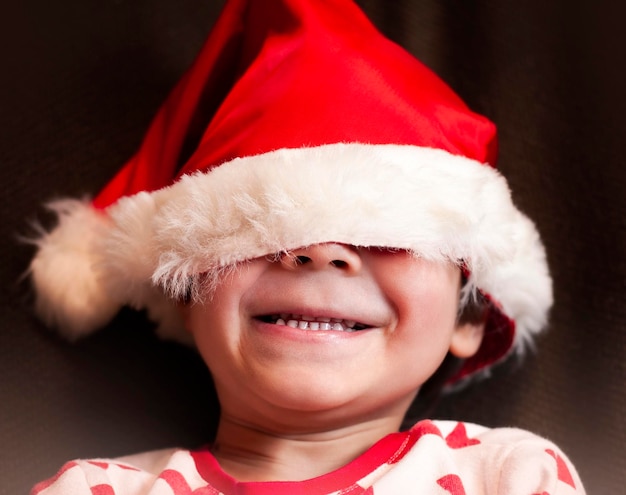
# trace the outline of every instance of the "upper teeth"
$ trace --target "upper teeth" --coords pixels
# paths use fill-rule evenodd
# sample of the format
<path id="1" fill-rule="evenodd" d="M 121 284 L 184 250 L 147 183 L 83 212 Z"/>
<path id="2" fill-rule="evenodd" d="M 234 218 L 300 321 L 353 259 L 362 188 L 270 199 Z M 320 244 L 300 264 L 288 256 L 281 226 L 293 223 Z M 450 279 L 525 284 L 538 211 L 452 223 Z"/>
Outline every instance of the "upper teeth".
<path id="1" fill-rule="evenodd" d="M 303 330 L 311 330 L 315 331 L 319 330 L 348 331 L 354 331 L 357 324 L 356 321 L 322 317 L 312 317 L 305 315 L 278 315 L 272 318 L 277 325 L 284 325 L 293 328 L 297 328 Z"/>

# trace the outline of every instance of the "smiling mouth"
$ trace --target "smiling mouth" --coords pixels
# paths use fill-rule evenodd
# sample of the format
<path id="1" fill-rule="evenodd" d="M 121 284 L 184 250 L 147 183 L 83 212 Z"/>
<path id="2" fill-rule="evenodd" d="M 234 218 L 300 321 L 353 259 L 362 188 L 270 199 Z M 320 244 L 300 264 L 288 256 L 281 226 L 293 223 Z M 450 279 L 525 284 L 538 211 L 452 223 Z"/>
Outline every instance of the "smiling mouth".
<path id="1" fill-rule="evenodd" d="M 313 331 L 331 331 L 352 332 L 364 330 L 374 327 L 355 321 L 342 319 L 321 317 L 313 317 L 305 315 L 285 314 L 267 315 L 259 316 L 258 319 L 263 322 L 277 325 L 286 326 L 295 329 Z"/>

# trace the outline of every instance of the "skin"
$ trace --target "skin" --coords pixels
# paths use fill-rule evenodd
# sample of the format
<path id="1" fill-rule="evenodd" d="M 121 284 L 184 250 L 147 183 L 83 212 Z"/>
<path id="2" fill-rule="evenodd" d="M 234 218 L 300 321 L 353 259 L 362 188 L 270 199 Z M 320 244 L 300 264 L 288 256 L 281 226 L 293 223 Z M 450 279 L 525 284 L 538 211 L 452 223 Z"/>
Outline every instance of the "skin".
<path id="1" fill-rule="evenodd" d="M 222 411 L 213 453 L 224 470 L 239 481 L 295 481 L 312 478 L 339 468 L 360 455 L 382 437 L 398 430 L 406 411 L 424 382 L 435 372 L 448 352 L 462 358 L 475 354 L 482 340 L 482 325 L 456 324 L 460 285 L 460 271 L 454 264 L 429 262 L 402 251 L 363 249 L 336 243 L 327 243 L 293 251 L 277 259 L 254 259 L 222 280 L 213 294 L 201 303 L 191 304 L 182 309 L 185 322 L 214 378 Z M 350 332 L 293 329 L 266 316 L 284 314 L 358 321 L 367 328 Z"/>

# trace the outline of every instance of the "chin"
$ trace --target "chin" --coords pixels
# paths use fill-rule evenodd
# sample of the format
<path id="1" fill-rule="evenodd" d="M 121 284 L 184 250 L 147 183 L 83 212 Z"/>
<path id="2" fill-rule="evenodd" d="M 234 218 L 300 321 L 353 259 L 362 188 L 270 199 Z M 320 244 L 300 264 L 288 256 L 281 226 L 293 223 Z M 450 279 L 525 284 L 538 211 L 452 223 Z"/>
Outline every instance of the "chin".
<path id="1" fill-rule="evenodd" d="M 319 413 L 325 411 L 337 410 L 357 400 L 360 395 L 358 388 L 348 382 L 340 383 L 331 376 L 323 373 L 312 374 L 309 369 L 307 373 L 291 373 L 283 376 L 290 376 L 289 380 L 283 382 L 276 386 L 260 387 L 256 390 L 265 390 L 264 398 L 278 407 L 295 411 Z"/>

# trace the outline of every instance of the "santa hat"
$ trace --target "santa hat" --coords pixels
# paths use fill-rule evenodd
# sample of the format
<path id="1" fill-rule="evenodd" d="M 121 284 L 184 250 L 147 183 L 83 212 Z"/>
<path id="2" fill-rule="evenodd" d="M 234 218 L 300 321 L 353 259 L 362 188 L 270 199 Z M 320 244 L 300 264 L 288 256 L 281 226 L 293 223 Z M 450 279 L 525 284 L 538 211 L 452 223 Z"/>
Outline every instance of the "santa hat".
<path id="1" fill-rule="evenodd" d="M 407 249 L 426 259 L 462 262 L 469 275 L 469 286 L 477 288 L 491 301 L 486 335 L 479 353 L 466 363 L 461 375 L 471 374 L 523 348 L 544 325 L 553 296 L 544 250 L 534 225 L 513 205 L 505 179 L 495 170 L 496 135 L 493 123 L 471 111 L 437 76 L 407 52 L 381 35 L 351 0 L 229 0 L 195 62 L 155 117 L 139 150 L 92 202 L 66 199 L 52 204 L 59 217 L 58 225 L 38 241 L 39 249 L 30 266 L 41 317 L 71 337 L 82 336 L 106 324 L 123 305 L 146 308 L 165 336 L 183 335 L 172 299 L 197 292 L 208 274 L 218 274 L 241 261 L 323 242 Z"/>

